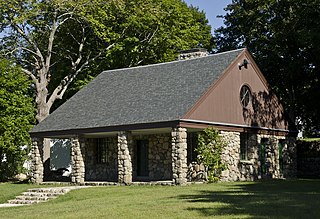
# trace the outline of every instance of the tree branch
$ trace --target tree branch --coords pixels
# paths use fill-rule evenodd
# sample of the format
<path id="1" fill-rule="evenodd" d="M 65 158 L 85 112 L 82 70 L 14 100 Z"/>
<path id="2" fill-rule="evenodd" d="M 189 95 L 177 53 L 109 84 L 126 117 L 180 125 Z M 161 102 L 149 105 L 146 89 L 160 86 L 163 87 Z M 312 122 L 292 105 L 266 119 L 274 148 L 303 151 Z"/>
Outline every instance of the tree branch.
<path id="1" fill-rule="evenodd" d="M 56 23 L 57 21 L 56 19 L 57 15 L 57 11 L 54 12 L 54 17 L 48 41 L 47 53 L 46 57 L 45 68 L 46 69 L 45 74 L 46 74 L 45 77 L 47 77 L 47 74 L 49 71 L 51 59 L 53 46 L 53 43 L 56 31 L 58 27 Z"/>
<path id="2" fill-rule="evenodd" d="M 31 74 L 33 73 L 28 70 L 23 68 L 22 68 L 22 70 L 25 74 L 29 76 L 35 84 L 38 84 L 39 82 L 35 75 Z"/>
<path id="3" fill-rule="evenodd" d="M 99 57 L 105 52 L 110 49 L 116 44 L 114 43 L 113 43 L 103 50 L 101 51 L 95 56 L 91 58 L 88 56 L 86 61 L 77 69 L 77 66 L 73 66 L 74 71 L 68 75 L 63 79 L 62 79 L 60 83 L 55 89 L 51 95 L 48 101 L 48 107 L 50 108 L 56 99 L 62 99 L 64 94 L 69 86 L 80 72 L 90 63 L 94 61 Z M 77 62 L 73 63 L 76 64 Z"/>
<path id="4" fill-rule="evenodd" d="M 11 22 L 10 23 L 10 24 L 14 30 L 16 30 L 29 44 L 33 47 L 35 51 L 32 52 L 37 55 L 40 59 L 40 60 L 43 65 L 45 64 L 44 62 L 44 58 L 40 50 L 36 44 L 36 43 L 33 42 L 25 33 L 19 26 Z"/>

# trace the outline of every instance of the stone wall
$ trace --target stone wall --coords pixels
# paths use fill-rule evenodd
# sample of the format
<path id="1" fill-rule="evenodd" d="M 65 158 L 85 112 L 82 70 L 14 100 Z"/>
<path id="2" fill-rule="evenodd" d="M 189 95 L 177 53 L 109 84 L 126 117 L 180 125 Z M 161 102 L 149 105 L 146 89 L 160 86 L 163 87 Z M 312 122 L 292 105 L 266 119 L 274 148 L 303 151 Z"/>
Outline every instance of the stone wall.
<path id="1" fill-rule="evenodd" d="M 196 161 L 194 161 L 190 163 L 189 162 L 187 174 L 187 179 L 189 182 L 194 181 L 206 181 L 207 179 L 207 173 L 203 164 L 198 164 L 198 162 Z"/>
<path id="2" fill-rule="evenodd" d="M 172 172 L 171 155 L 172 151 L 170 134 L 153 134 L 151 135 L 141 135 L 133 136 L 134 142 L 134 152 L 132 157 L 133 165 L 133 175 L 134 179 L 140 178 L 137 175 L 137 146 L 136 144 L 137 140 L 148 140 L 148 156 L 149 160 L 148 163 L 149 175 L 148 180 L 165 180 L 172 179 Z"/>
<path id="3" fill-rule="evenodd" d="M 221 181 L 252 181 L 258 178 L 259 170 L 258 154 L 257 141 L 257 136 L 254 134 L 249 134 L 248 139 L 247 156 L 247 160 L 240 160 L 240 132 L 226 132 L 222 131 L 221 135 L 226 143 L 226 146 L 223 151 L 222 155 L 222 159 L 225 163 L 227 168 L 222 172 L 222 176 Z"/>
<path id="4" fill-rule="evenodd" d="M 270 135 L 258 135 L 258 146 L 261 144 L 262 139 L 268 139 L 266 146 L 265 155 L 265 160 L 264 162 L 266 170 L 267 170 L 265 174 L 261 170 L 260 178 L 295 178 L 297 174 L 297 167 L 296 144 L 296 139 L 293 137 L 278 136 Z M 263 160 L 260 159 L 260 169 L 263 168 Z M 283 145 L 280 152 L 279 144 Z M 258 147 L 259 150 L 262 149 Z M 262 153 L 259 151 L 260 154 Z"/>
<path id="5" fill-rule="evenodd" d="M 118 180 L 117 175 L 117 162 L 118 157 L 117 150 L 117 137 L 108 137 L 108 139 L 107 162 L 103 164 L 99 164 L 97 161 L 96 140 L 97 139 L 86 139 L 86 155 L 85 164 L 86 174 L 85 176 L 86 180 L 91 181 L 112 181 L 116 182 Z"/>
<path id="6" fill-rule="evenodd" d="M 240 156 L 240 133 L 234 132 L 221 132 L 221 136 L 226 143 L 225 149 L 224 147 L 221 158 L 226 165 L 226 168 L 222 173 L 221 181 L 235 181 L 239 180 L 240 174 L 239 168 Z"/>
<path id="7" fill-rule="evenodd" d="M 134 180 L 139 180 L 139 177 L 137 175 L 137 146 L 136 144 L 137 140 L 148 140 L 148 155 L 149 159 L 148 162 L 149 176 L 142 179 L 145 180 L 165 180 L 172 179 L 172 172 L 171 155 L 172 155 L 171 138 L 169 132 L 168 134 L 162 134 L 142 135 L 132 136 L 132 145 L 130 150 L 132 150 L 131 160 L 132 164 L 132 176 Z M 108 137 L 108 146 L 107 163 L 103 164 L 97 164 L 96 139 L 86 139 L 86 158 L 85 162 L 86 172 L 86 180 L 91 181 L 118 181 L 118 141 L 117 137 Z"/>
<path id="8" fill-rule="evenodd" d="M 256 133 L 249 133 L 247 142 L 247 160 L 240 160 L 240 132 L 231 132 L 221 131 L 220 133 L 226 143 L 226 146 L 223 151 L 222 158 L 226 165 L 226 169 L 222 173 L 221 181 L 251 181 L 259 179 L 274 178 L 291 178 L 296 176 L 296 171 L 297 167 L 296 160 L 296 153 L 295 138 L 281 136 L 254 134 Z M 202 165 L 200 165 L 196 162 L 192 162 L 188 168 L 188 180 L 195 181 L 204 180 L 207 176 Z M 261 143 L 262 139 L 266 139 L 264 155 L 262 156 Z M 280 158 L 279 141 L 283 144 L 282 154 L 282 158 Z M 282 159 L 282 164 L 280 163 L 280 159 Z M 264 160 L 262 160 L 263 156 Z"/>
<path id="9" fill-rule="evenodd" d="M 85 161 L 86 171 L 86 180 L 91 180 L 118 181 L 118 166 L 121 167 L 119 172 L 121 180 L 125 180 L 126 176 L 134 180 L 172 180 L 177 184 L 184 184 L 187 180 L 201 180 L 205 179 L 207 175 L 204 170 L 204 166 L 193 162 L 187 166 L 187 134 L 185 128 L 177 128 L 172 130 L 171 134 L 162 134 L 127 136 L 124 132 L 118 137 L 113 137 L 109 139 L 108 153 L 108 162 L 105 164 L 96 164 L 95 140 L 87 140 L 86 147 Z M 240 160 L 240 132 L 233 132 L 221 131 L 221 135 L 227 144 L 222 153 L 222 158 L 228 167 L 222 173 L 222 181 L 251 181 L 266 178 L 290 178 L 296 176 L 296 154 L 295 139 L 282 136 L 265 135 L 253 133 L 248 133 L 247 160 Z M 148 140 L 148 167 L 149 175 L 140 179 L 137 175 L 137 140 Z M 262 157 L 261 144 L 262 139 L 268 139 L 265 143 L 265 153 Z M 283 149 L 279 153 L 279 140 L 283 145 Z M 282 158 L 281 163 L 279 157 L 282 152 Z M 264 156 L 264 160 L 260 159 Z M 129 183 L 130 180 L 126 179 Z"/>

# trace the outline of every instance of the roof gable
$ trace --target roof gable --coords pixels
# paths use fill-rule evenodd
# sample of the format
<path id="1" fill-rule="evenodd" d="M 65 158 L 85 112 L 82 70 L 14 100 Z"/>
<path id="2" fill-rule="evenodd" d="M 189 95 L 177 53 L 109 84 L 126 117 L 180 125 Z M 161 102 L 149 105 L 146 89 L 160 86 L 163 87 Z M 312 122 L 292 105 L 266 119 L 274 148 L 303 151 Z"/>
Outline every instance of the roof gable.
<path id="1" fill-rule="evenodd" d="M 221 124 L 236 125 L 246 127 L 257 127 L 284 130 L 289 130 L 289 123 L 286 117 L 283 109 L 276 96 L 271 93 L 268 85 L 264 77 L 248 51 L 244 50 L 224 72 L 218 80 L 214 83 L 211 86 L 190 110 L 184 115 L 183 119 L 188 120 L 193 120 L 213 122 Z M 241 104 L 240 95 L 240 90 L 243 85 L 249 86 L 252 94 L 252 97 L 248 107 L 244 108 Z M 244 59 L 249 61 L 248 67 L 239 69 L 238 63 L 242 63 Z"/>
<path id="2" fill-rule="evenodd" d="M 107 71 L 103 72 L 34 128 L 30 133 L 83 129 L 134 124 L 168 121 L 177 120 L 182 118 L 215 81 L 217 81 L 224 71 L 243 50 L 241 49 L 195 59 L 130 68 Z"/>

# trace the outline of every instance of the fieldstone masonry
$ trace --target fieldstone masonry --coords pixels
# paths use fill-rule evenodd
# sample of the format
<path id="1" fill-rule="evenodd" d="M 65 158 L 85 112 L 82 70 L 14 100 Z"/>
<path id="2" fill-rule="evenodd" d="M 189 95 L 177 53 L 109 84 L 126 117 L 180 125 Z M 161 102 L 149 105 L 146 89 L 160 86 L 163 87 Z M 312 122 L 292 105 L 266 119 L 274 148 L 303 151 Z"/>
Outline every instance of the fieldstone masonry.
<path id="1" fill-rule="evenodd" d="M 222 158 L 226 165 L 226 169 L 222 173 L 221 181 L 251 181 L 259 179 L 274 178 L 291 178 L 296 177 L 297 164 L 296 161 L 296 155 L 295 138 L 291 137 L 257 134 L 253 133 L 248 135 L 247 150 L 247 160 L 240 160 L 240 132 L 231 132 L 221 131 L 220 134 L 226 143 L 226 146 L 223 151 Z M 191 181 L 205 180 L 206 174 L 202 165 L 192 161 L 188 168 L 188 179 Z M 265 143 L 265 150 L 261 151 L 261 145 L 262 139 L 268 139 Z M 281 153 L 279 150 L 279 143 L 284 144 Z M 280 160 L 280 154 L 282 153 L 282 159 L 281 157 L 283 167 L 281 169 Z"/>
<path id="2" fill-rule="evenodd" d="M 97 181 L 110 181 L 114 182 L 118 181 L 118 175 L 117 171 L 118 161 L 118 139 L 115 135 L 115 137 L 107 137 L 107 143 L 108 141 L 107 150 L 107 162 L 105 163 L 99 163 L 97 162 L 96 139 L 86 139 L 86 149 L 85 170 L 86 168 L 85 176 L 86 180 Z"/>
<path id="3" fill-rule="evenodd" d="M 151 135 L 149 138 L 149 175 L 150 179 L 155 180 L 159 180 L 172 179 L 172 168 L 171 159 L 172 149 L 170 141 L 170 134 L 160 134 L 158 135 Z"/>
<path id="4" fill-rule="evenodd" d="M 79 138 L 71 138 L 71 161 L 72 169 L 71 176 L 71 180 L 73 183 L 80 184 L 84 183 L 85 171 L 84 160 L 84 156 L 85 145 L 85 141 L 82 139 L 80 142 Z"/>
<path id="5" fill-rule="evenodd" d="M 207 173 L 203 164 L 198 164 L 198 162 L 194 161 L 190 163 L 188 167 L 187 177 L 188 181 L 206 181 L 207 179 Z"/>
<path id="6" fill-rule="evenodd" d="M 130 184 L 132 183 L 132 162 L 131 158 L 132 154 L 132 137 L 130 132 L 119 132 L 118 135 L 118 181 L 119 183 Z"/>
<path id="7" fill-rule="evenodd" d="M 32 167 L 31 178 L 31 182 L 37 184 L 43 182 L 43 164 L 42 160 L 41 149 L 43 146 L 43 139 L 41 138 L 33 138 L 32 141 L 31 160 Z"/>
<path id="8" fill-rule="evenodd" d="M 239 166 L 240 158 L 240 133 L 236 132 L 221 132 L 221 135 L 226 143 L 226 147 L 223 149 L 222 156 L 221 158 L 226 165 L 226 170 L 223 171 L 221 180 L 224 181 L 235 181 L 239 180 L 240 174 Z"/>
<path id="9" fill-rule="evenodd" d="M 295 177 L 296 173 L 295 174 L 296 165 L 294 139 L 289 137 L 269 135 L 253 134 L 255 133 L 250 134 L 248 139 L 247 156 L 247 160 L 240 160 L 240 133 L 236 132 L 220 132 L 227 144 L 222 154 L 222 158 L 227 165 L 227 169 L 222 174 L 222 181 L 251 181 L 263 178 L 288 178 Z M 279 140 L 282 140 L 285 145 L 282 150 L 284 167 L 282 172 L 280 164 Z M 260 145 L 263 138 L 268 139 L 265 146 L 264 156 L 262 153 Z M 262 169 L 263 166 L 265 169 L 265 173 Z M 263 161 L 261 157 L 265 157 Z"/>
<path id="10" fill-rule="evenodd" d="M 133 136 L 134 143 L 140 140 L 148 140 L 148 167 L 149 173 L 148 180 L 167 180 L 172 179 L 172 151 L 171 138 L 170 133 L 166 134 L 161 134 L 141 135 Z M 137 147 L 134 147 L 134 152 L 132 156 L 133 174 L 133 179 L 138 179 L 137 172 Z"/>
<path id="11" fill-rule="evenodd" d="M 191 162 L 188 168 L 187 161 L 187 128 L 172 128 L 171 137 L 169 133 L 164 134 L 142 135 L 132 136 L 131 132 L 119 132 L 117 137 L 108 137 L 107 163 L 97 164 L 96 143 L 95 139 L 84 139 L 76 137 L 71 138 L 71 162 L 72 166 L 71 181 L 77 184 L 83 184 L 86 176 L 86 180 L 96 180 L 117 181 L 124 184 L 131 184 L 133 178 L 136 179 L 137 175 L 137 151 L 135 151 L 134 143 L 138 140 L 148 140 L 148 168 L 149 174 L 146 180 L 165 180 L 172 179 L 174 184 L 178 184 L 182 185 L 187 183 L 187 179 L 190 181 L 201 181 L 207 179 L 207 174 L 203 165 L 196 162 Z M 291 178 L 296 177 L 297 171 L 297 159 L 295 141 L 294 137 L 279 136 L 253 133 L 248 133 L 247 144 L 247 153 L 246 160 L 240 160 L 240 132 L 235 132 L 221 131 L 220 134 L 226 143 L 222 153 L 222 159 L 226 165 L 226 169 L 222 173 L 221 181 L 252 181 L 257 179 L 274 178 Z M 32 166 L 31 180 L 34 184 L 43 182 L 44 175 L 43 158 L 43 138 L 33 138 L 32 151 L 31 150 Z"/>
<path id="12" fill-rule="evenodd" d="M 179 54 L 178 60 L 186 60 L 190 59 L 203 57 L 208 56 L 209 53 L 208 53 L 206 49 L 202 48 L 195 48 L 197 49 L 186 50 L 180 51 L 180 56 Z"/>
<path id="13" fill-rule="evenodd" d="M 173 177 L 173 181 L 175 184 L 179 184 L 181 185 L 186 184 L 187 180 L 187 173 L 188 169 L 187 162 L 187 129 L 179 127 L 180 128 L 174 128 L 171 133 L 172 139 L 172 165 Z"/>

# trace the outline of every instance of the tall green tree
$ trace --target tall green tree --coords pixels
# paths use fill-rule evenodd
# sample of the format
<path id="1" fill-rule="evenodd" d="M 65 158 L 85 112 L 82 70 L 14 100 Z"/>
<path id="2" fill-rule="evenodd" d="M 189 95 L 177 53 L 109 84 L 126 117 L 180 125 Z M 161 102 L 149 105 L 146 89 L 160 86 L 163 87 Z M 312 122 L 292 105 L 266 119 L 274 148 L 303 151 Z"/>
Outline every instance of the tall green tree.
<path id="1" fill-rule="evenodd" d="M 32 123 L 34 123 L 34 105 L 32 99 L 29 95 L 31 82 L 26 75 L 22 73 L 21 69 L 4 59 L 0 59 L 0 181 L 7 179 L 21 172 L 23 163 L 26 158 L 26 149 L 30 143 L 30 137 L 28 132 L 32 127 Z"/>
<path id="2" fill-rule="evenodd" d="M 320 104 L 318 100 L 320 99 L 320 43 L 320 2 L 317 0 L 234 0 L 226 8 L 227 13 L 223 17 L 225 26 L 219 28 L 215 34 L 215 39 L 218 51 L 223 51 L 241 47 L 247 47 L 254 56 L 273 89 L 277 93 L 284 105 L 292 121 L 296 122 L 296 125 L 301 125 L 308 130 L 320 128 Z"/>
<path id="3" fill-rule="evenodd" d="M 212 37 L 210 33 L 210 28 L 204 14 L 195 8 L 190 8 L 181 0 L 88 0 L 0 0 L 0 30 L 4 36 L 1 43 L 1 50 L 4 56 L 20 64 L 24 73 L 32 79 L 36 91 L 37 121 L 39 122 L 46 118 L 52 109 L 54 103 L 63 98 L 67 90 L 76 79 L 80 79 L 77 84 L 81 86 L 101 71 L 107 69 L 140 65 L 173 60 L 178 50 L 201 46 L 211 49 L 212 45 Z"/>

